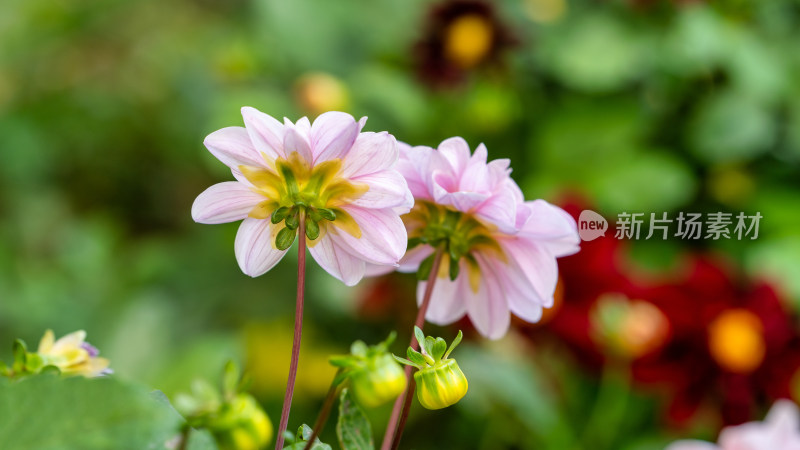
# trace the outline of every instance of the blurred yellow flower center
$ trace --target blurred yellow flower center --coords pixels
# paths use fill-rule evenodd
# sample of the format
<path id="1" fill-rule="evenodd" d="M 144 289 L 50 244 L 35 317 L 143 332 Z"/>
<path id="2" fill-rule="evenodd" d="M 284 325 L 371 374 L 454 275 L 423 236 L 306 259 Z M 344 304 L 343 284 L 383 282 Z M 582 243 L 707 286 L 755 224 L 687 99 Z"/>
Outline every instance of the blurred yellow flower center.
<path id="1" fill-rule="evenodd" d="M 456 19 L 450 24 L 445 33 L 444 44 L 444 54 L 447 59 L 466 69 L 474 66 L 481 62 L 489 52 L 493 43 L 493 26 L 483 16 L 475 14 L 468 14 Z"/>
<path id="2" fill-rule="evenodd" d="M 763 332 L 763 326 L 759 318 L 749 311 L 741 309 L 734 309 L 723 312 L 710 324 L 708 329 L 709 349 L 712 356 L 721 367 L 729 371 L 737 373 L 749 373 L 756 369 L 764 359 L 766 348 Z"/>
<path id="3" fill-rule="evenodd" d="M 340 207 L 351 203 L 360 197 L 369 190 L 369 186 L 365 184 L 352 183 L 340 175 L 342 164 L 340 159 L 329 160 L 312 166 L 297 152 L 293 152 L 288 159 L 277 158 L 271 168 L 244 166 L 239 167 L 243 175 L 255 187 L 255 191 L 265 196 L 266 200 L 259 204 L 249 213 L 249 217 L 260 219 L 268 219 L 275 210 L 281 207 L 325 208 L 333 211 L 336 216 L 333 225 L 357 238 L 361 238 L 361 230 L 353 218 Z M 322 234 L 326 228 L 326 222 L 322 222 L 319 227 Z"/>

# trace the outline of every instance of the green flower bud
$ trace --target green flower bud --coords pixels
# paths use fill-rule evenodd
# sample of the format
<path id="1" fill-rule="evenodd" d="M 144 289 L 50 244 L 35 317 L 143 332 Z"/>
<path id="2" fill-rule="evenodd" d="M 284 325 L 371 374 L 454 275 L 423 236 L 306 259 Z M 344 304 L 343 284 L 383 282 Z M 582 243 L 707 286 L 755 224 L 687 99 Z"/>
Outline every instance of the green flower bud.
<path id="1" fill-rule="evenodd" d="M 397 398 L 406 388 L 407 382 L 404 371 L 388 352 L 367 359 L 362 368 L 355 369 L 350 377 L 351 383 L 351 391 L 362 406 L 369 408 L 373 408 Z"/>
<path id="2" fill-rule="evenodd" d="M 459 344 L 463 336 L 461 330 L 448 349 L 446 343 L 442 338 L 425 337 L 419 328 L 415 326 L 415 335 L 423 352 L 418 352 L 409 347 L 407 352 L 409 359 L 394 357 L 401 363 L 413 366 L 419 369 L 414 375 L 418 400 L 423 407 L 433 410 L 440 409 L 453 405 L 466 395 L 468 388 L 468 381 L 455 360 L 448 358 L 453 349 Z"/>
<path id="3" fill-rule="evenodd" d="M 269 419 L 253 397 L 244 393 L 240 393 L 229 402 L 223 404 L 218 416 L 209 421 L 208 427 L 214 436 L 221 449 L 242 450 L 259 449 L 263 447 L 271 440 L 273 433 L 273 427 Z"/>
<path id="4" fill-rule="evenodd" d="M 449 359 L 431 367 L 427 367 L 417 371 L 414 375 L 418 400 L 423 407 L 433 410 L 440 409 L 453 405 L 465 396 L 469 385 L 465 376 L 454 359 Z"/>
<path id="5" fill-rule="evenodd" d="M 353 342 L 350 355 L 333 356 L 330 363 L 342 369 L 342 380 L 349 379 L 352 393 L 361 406 L 371 408 L 376 407 L 396 398 L 406 389 L 407 381 L 403 368 L 393 359 L 392 354 L 387 351 L 388 347 L 397 335 L 393 332 L 385 341 L 373 346 L 368 346 L 362 341 Z"/>

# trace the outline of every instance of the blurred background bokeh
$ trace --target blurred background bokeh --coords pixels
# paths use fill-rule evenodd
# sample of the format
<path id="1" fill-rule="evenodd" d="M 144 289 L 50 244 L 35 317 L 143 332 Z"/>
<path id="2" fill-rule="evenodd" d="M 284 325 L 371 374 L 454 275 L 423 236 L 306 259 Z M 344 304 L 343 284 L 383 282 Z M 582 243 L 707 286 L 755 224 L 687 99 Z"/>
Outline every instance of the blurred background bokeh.
<path id="1" fill-rule="evenodd" d="M 796 0 L 702 2 L 629 0 L 379 1 L 248 0 L 5 0 L 0 8 L 0 343 L 0 357 L 8 360 L 12 338 L 21 337 L 33 345 L 48 327 L 60 335 L 81 328 L 111 361 L 117 376 L 140 381 L 173 397 L 199 376 L 214 381 L 228 357 L 241 361 L 254 377 L 253 391 L 276 423 L 288 368 L 294 300 L 294 255 L 257 280 L 241 274 L 232 252 L 237 224 L 206 226 L 193 223 L 189 211 L 194 198 L 209 185 L 232 178 L 229 171 L 203 148 L 203 137 L 220 127 L 241 125 L 240 106 L 252 106 L 277 117 L 313 117 L 329 109 L 368 117 L 367 131 L 388 130 L 405 143 L 432 145 L 458 134 L 473 146 L 485 142 L 491 158 L 509 158 L 526 198 L 546 198 L 575 214 L 588 207 L 613 220 L 619 213 L 740 212 L 762 215 L 758 239 L 618 241 L 609 233 L 563 261 L 556 306 L 537 326 L 515 322 L 509 335 L 497 343 L 479 339 L 466 321 L 448 329 L 430 328 L 451 340 L 458 326 L 468 333 L 458 359 L 471 384 L 468 396 L 455 407 L 437 412 L 414 407 L 402 446 L 418 448 L 655 449 L 678 437 L 714 438 L 721 426 L 760 418 L 775 398 L 800 396 L 800 330 L 796 318 L 800 303 L 800 7 Z M 312 263 L 299 379 L 289 429 L 312 422 L 335 370 L 326 363 L 329 354 L 346 352 L 354 338 L 377 344 L 394 328 L 401 334 L 394 352 L 402 352 L 415 311 L 413 277 L 394 275 L 347 289 Z M 388 416 L 390 405 L 370 412 L 378 439 Z M 334 443 L 331 425 L 322 439 Z"/>

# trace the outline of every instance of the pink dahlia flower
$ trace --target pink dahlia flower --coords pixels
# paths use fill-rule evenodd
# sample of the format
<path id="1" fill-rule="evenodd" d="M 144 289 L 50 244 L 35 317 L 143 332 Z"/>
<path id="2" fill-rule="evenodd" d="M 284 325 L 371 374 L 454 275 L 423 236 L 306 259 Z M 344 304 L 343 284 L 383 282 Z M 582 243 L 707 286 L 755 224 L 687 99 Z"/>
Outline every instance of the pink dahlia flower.
<path id="1" fill-rule="evenodd" d="M 411 212 L 404 217 L 411 248 L 401 261 L 399 270 L 412 272 L 425 267 L 436 247 L 445 245 L 448 257 L 443 260 L 426 317 L 428 321 L 441 325 L 454 322 L 466 314 L 481 334 L 493 340 L 504 336 L 510 324 L 509 311 L 526 321 L 535 322 L 541 318 L 543 308 L 552 306 L 558 275 L 556 258 L 577 252 L 579 243 L 576 222 L 565 211 L 542 200 L 525 201 L 520 188 L 510 177 L 509 160 L 503 159 L 487 162 L 487 148 L 481 143 L 472 155 L 466 141 L 457 137 L 443 141 L 438 148 L 401 146 L 398 168 L 406 179 L 416 202 Z M 418 302 L 422 301 L 426 281 L 418 285 Z"/>
<path id="2" fill-rule="evenodd" d="M 665 449 L 668 450 L 800 450 L 800 413 L 797 406 L 789 400 L 779 400 L 773 406 L 763 422 L 751 422 L 736 426 L 725 427 L 720 433 L 717 444 L 694 440 L 685 440 L 674 442 Z"/>
<path id="3" fill-rule="evenodd" d="M 406 249 L 407 234 L 399 215 L 408 212 L 414 202 L 403 176 L 393 168 L 398 158 L 398 148 L 395 138 L 387 133 L 361 132 L 367 118 L 357 121 L 347 113 L 329 112 L 320 115 L 312 124 L 304 117 L 294 123 L 285 118 L 283 124 L 272 117 L 247 106 L 242 111 L 245 127 L 229 127 L 211 133 L 204 142 L 211 153 L 230 168 L 236 180 L 213 185 L 198 196 L 192 207 L 192 217 L 198 223 L 214 224 L 242 220 L 235 241 L 235 253 L 239 266 L 245 274 L 256 277 L 271 269 L 284 255 L 295 238 L 299 218 L 305 217 L 307 242 L 311 255 L 328 272 L 348 285 L 354 285 L 364 276 L 365 265 L 396 266 Z"/>

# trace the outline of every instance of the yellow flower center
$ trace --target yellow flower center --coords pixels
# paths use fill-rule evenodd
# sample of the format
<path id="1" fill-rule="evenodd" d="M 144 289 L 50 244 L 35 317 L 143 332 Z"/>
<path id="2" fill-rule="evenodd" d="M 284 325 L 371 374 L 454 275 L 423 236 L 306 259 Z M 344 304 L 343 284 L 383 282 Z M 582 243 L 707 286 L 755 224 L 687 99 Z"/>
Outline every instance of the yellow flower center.
<path id="1" fill-rule="evenodd" d="M 350 182 L 341 176 L 342 160 L 334 159 L 312 166 L 297 152 L 293 152 L 288 159 L 280 158 L 276 159 L 270 168 L 239 166 L 240 170 L 247 180 L 254 186 L 254 190 L 267 198 L 250 211 L 249 217 L 260 219 L 267 219 L 280 207 L 293 208 L 298 207 L 306 211 L 313 211 L 319 209 L 326 209 L 335 212 L 335 219 L 332 223 L 338 228 L 357 238 L 361 238 L 361 230 L 353 218 L 340 206 L 350 204 L 369 190 L 369 185 Z M 327 230 L 327 221 L 319 221 L 320 236 Z M 310 245 L 314 244 L 317 240 L 311 240 Z"/>
<path id="2" fill-rule="evenodd" d="M 456 19 L 450 24 L 445 33 L 444 46 L 445 57 L 459 66 L 465 69 L 473 67 L 482 61 L 490 51 L 493 42 L 494 32 L 491 24 L 483 16 L 476 14 L 467 14 Z"/>
<path id="3" fill-rule="evenodd" d="M 759 318 L 749 311 L 742 309 L 732 309 L 722 313 L 710 324 L 708 329 L 709 349 L 712 356 L 721 367 L 731 372 L 740 373 L 750 373 L 760 365 L 764 358 L 766 350 L 766 346 L 763 334 L 763 326 Z"/>

